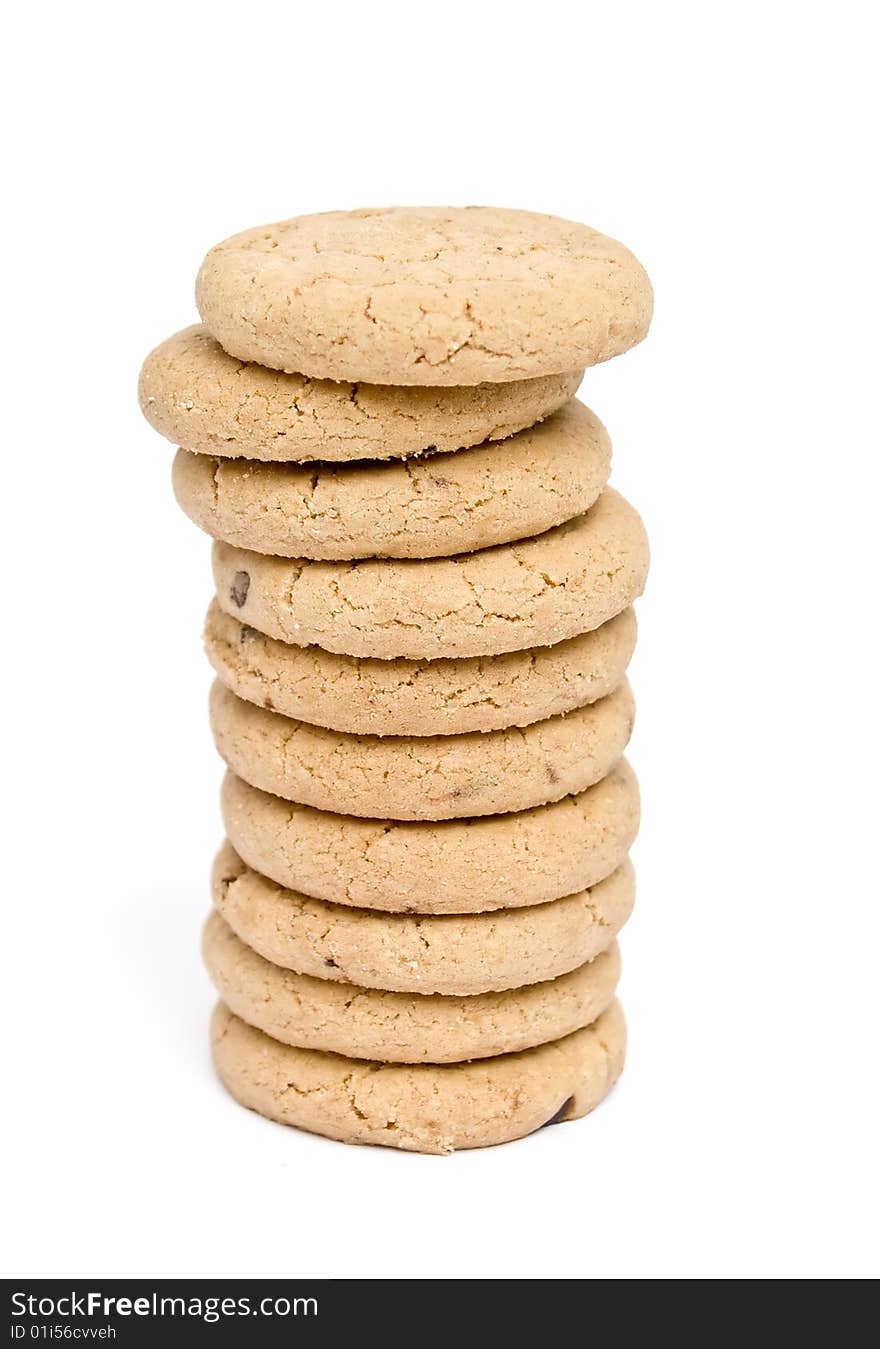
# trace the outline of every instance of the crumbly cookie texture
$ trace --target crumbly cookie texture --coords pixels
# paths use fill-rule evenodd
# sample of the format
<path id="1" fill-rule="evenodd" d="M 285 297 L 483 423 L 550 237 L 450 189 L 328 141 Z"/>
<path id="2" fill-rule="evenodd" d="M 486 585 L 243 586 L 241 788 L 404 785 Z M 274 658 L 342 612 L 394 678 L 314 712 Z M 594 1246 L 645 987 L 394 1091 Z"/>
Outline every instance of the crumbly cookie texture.
<path id="1" fill-rule="evenodd" d="M 353 736 L 291 719 L 238 698 L 218 680 L 211 690 L 210 717 L 215 746 L 227 765 L 248 783 L 274 795 L 322 810 L 372 818 L 403 820 L 441 820 L 523 810 L 581 792 L 604 777 L 623 754 L 631 735 L 636 709 L 627 681 L 602 700 L 575 711 L 521 728 L 438 737 L 398 737 Z"/>
<path id="2" fill-rule="evenodd" d="M 539 904 L 588 889 L 621 866 L 638 831 L 639 795 L 635 777 L 625 758 L 599 784 L 552 804 L 512 814 L 433 823 L 362 819 L 296 805 L 253 788 L 229 772 L 220 795 L 226 832 L 237 853 L 251 867 L 285 887 L 329 902 L 399 913 L 471 913 Z"/>
<path id="3" fill-rule="evenodd" d="M 322 980 L 274 965 L 243 943 L 215 910 L 208 919 L 203 933 L 203 954 L 207 969 L 223 1002 L 240 1018 L 286 1044 L 386 1062 L 413 1063 L 450 1063 L 514 1052 L 559 1038 L 593 1022 L 612 1002 L 620 971 L 619 951 L 615 942 L 591 962 L 553 980 L 514 990 L 458 997 L 381 990 Z"/>
<path id="4" fill-rule="evenodd" d="M 384 659 L 425 659 L 490 655 L 556 643 L 598 627 L 630 605 L 643 590 L 648 568 L 648 543 L 639 514 L 615 491 L 606 488 L 589 512 L 532 539 L 455 557 L 418 560 L 372 560 L 359 563 L 325 562 L 272 558 L 217 542 L 212 547 L 217 600 L 222 609 L 271 637 L 303 646 L 315 645 L 339 654 Z"/>
<path id="5" fill-rule="evenodd" d="M 426 451 L 447 451 L 503 439 L 538 422 L 568 402 L 582 381 L 583 369 L 525 380 L 444 388 L 403 388 L 364 383 L 313 379 L 301 374 L 288 374 L 229 356 L 203 326 L 197 325 L 174 335 L 155 349 L 145 360 L 139 380 L 139 399 L 144 416 L 161 435 L 191 451 L 216 456 L 278 462 L 381 460 L 419 455 Z"/>
<path id="6" fill-rule="evenodd" d="M 409 558 L 445 557 L 536 535 L 588 510 L 607 483 L 611 461 L 610 439 L 596 416 L 575 400 L 544 422 L 504 441 L 418 459 L 365 464 L 325 465 L 266 464 L 178 451 L 173 468 L 173 487 L 182 510 L 207 533 L 230 544 L 279 557 L 340 560 L 374 557 Z"/>
<path id="7" fill-rule="evenodd" d="M 231 355 L 274 368 L 337 380 L 367 379 L 381 384 L 456 386 L 530 378 L 593 365 L 623 352 L 646 337 L 654 305 L 650 281 L 636 258 L 621 244 L 584 225 L 541 214 L 491 207 L 417 207 L 363 210 L 306 216 L 248 230 L 217 245 L 207 256 L 197 278 L 196 299 L 204 325 Z"/>
<path id="8" fill-rule="evenodd" d="M 606 696 L 621 683 L 635 646 L 637 626 L 633 608 L 628 608 L 598 628 L 555 645 L 495 656 L 453 659 L 391 661 L 338 655 L 314 646 L 302 647 L 272 639 L 225 613 L 214 600 L 208 610 L 204 633 L 205 652 L 218 675 L 239 697 L 297 719 L 339 731 L 367 735 L 449 735 L 526 725 L 579 708 Z"/>
<path id="9" fill-rule="evenodd" d="M 624 1068 L 626 1029 L 621 1007 L 616 1001 L 591 1025 L 557 1041 L 530 1050 L 453 1065 L 421 1065 L 383 1064 L 284 1045 L 238 1019 L 221 1003 L 214 1012 L 211 1028 L 212 1051 L 219 1077 L 233 1097 L 240 1103 L 273 1120 L 344 1142 L 370 1144 L 441 1155 L 460 1149 L 495 1145 L 528 1135 L 545 1126 L 586 1116 L 606 1095 Z"/>
<path id="10" fill-rule="evenodd" d="M 356 909 L 313 899 L 282 887 L 247 866 L 227 841 L 218 854 L 212 870 L 212 896 L 215 907 L 240 940 L 274 964 L 319 978 L 364 987 L 425 994 L 467 995 L 512 989 L 556 978 L 590 961 L 609 946 L 631 914 L 635 896 L 635 874 L 628 859 L 611 875 L 586 891 L 540 905 L 485 914 L 412 916 Z"/>

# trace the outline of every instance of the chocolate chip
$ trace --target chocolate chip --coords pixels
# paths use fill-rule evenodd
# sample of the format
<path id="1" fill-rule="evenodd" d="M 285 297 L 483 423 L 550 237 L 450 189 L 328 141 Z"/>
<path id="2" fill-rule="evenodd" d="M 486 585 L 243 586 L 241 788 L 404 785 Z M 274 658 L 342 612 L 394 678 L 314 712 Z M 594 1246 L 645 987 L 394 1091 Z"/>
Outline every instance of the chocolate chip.
<path id="1" fill-rule="evenodd" d="M 324 965 L 330 968 L 338 968 L 337 962 L 333 958 L 325 958 Z"/>
<path id="2" fill-rule="evenodd" d="M 263 705 L 268 710 L 274 710 L 274 704 L 270 697 L 265 697 Z"/>
<path id="3" fill-rule="evenodd" d="M 249 574 L 245 571 L 240 571 L 235 574 L 230 590 L 230 596 L 237 607 L 241 608 L 244 604 L 246 600 L 249 588 L 250 580 Z"/>
<path id="4" fill-rule="evenodd" d="M 563 1103 L 551 1118 L 546 1121 L 541 1127 L 547 1127 L 562 1122 L 567 1118 L 568 1112 L 574 1101 L 574 1096 L 570 1096 Z"/>

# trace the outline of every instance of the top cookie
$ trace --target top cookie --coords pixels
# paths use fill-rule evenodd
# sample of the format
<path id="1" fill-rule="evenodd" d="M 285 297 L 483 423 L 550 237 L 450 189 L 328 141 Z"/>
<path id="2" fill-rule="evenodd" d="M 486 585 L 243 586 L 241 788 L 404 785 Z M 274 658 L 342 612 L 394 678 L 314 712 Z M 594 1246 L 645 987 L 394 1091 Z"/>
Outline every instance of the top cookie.
<path id="1" fill-rule="evenodd" d="M 245 231 L 217 245 L 205 258 L 196 283 L 197 306 L 207 329 L 232 356 L 284 371 L 333 380 L 364 380 L 382 384 L 450 386 L 529 379 L 591 366 L 625 351 L 646 336 L 652 312 L 652 289 L 637 259 L 619 243 L 587 227 L 547 215 L 490 207 L 415 207 L 336 212 L 305 216 Z"/>
<path id="2" fill-rule="evenodd" d="M 196 325 L 175 334 L 152 351 L 142 366 L 138 391 L 142 411 L 155 430 L 177 444 L 198 453 L 271 462 L 340 462 L 405 458 L 429 451 L 452 451 L 490 441 L 501 440 L 540 421 L 567 403 L 581 383 L 583 370 L 506 383 L 452 388 L 404 388 L 362 383 L 338 383 L 268 369 L 230 357 L 204 327 Z"/>

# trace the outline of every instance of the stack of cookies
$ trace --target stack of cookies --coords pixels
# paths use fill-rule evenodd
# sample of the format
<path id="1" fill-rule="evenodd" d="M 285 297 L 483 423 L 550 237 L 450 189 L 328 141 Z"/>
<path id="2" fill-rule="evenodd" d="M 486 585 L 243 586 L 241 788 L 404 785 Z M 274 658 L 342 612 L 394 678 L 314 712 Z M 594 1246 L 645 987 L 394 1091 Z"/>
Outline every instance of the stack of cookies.
<path id="1" fill-rule="evenodd" d="M 626 671 L 636 638 L 632 604 L 644 586 L 649 552 L 640 516 L 608 483 L 611 443 L 599 419 L 574 397 L 585 367 L 622 353 L 646 335 L 651 313 L 651 285 L 638 262 L 622 245 L 581 225 L 522 211 L 428 208 L 328 213 L 250 230 L 213 248 L 198 274 L 197 299 L 203 324 L 173 336 L 148 357 L 141 375 L 141 406 L 154 427 L 178 445 L 173 484 L 182 509 L 213 538 L 216 593 L 207 617 L 206 650 L 217 674 L 210 712 L 217 748 L 229 768 L 221 798 L 227 838 L 213 867 L 213 911 L 205 929 L 204 957 L 221 999 L 211 1028 L 216 1069 L 235 1099 L 273 1119 L 342 1140 L 435 1153 L 502 1142 L 589 1112 L 609 1090 L 622 1068 L 626 1031 L 615 993 L 620 968 L 616 936 L 633 907 L 634 879 L 628 856 L 640 816 L 636 779 L 623 756 L 635 715 Z"/>

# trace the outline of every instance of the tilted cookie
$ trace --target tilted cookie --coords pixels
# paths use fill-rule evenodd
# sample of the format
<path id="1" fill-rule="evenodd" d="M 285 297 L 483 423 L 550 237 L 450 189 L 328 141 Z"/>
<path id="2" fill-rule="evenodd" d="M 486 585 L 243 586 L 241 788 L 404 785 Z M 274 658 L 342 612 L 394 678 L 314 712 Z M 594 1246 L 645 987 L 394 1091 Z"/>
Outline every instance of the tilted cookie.
<path id="1" fill-rule="evenodd" d="M 241 1104 L 273 1120 L 344 1142 L 370 1144 L 441 1155 L 461 1149 L 495 1145 L 531 1134 L 544 1126 L 582 1118 L 606 1096 L 622 1071 L 626 1046 L 626 1030 L 622 1010 L 616 1000 L 593 1024 L 562 1039 L 521 1052 L 452 1065 L 382 1064 L 284 1045 L 243 1022 L 220 1003 L 211 1023 L 212 1052 L 218 1075 L 232 1096 Z"/>
<path id="2" fill-rule="evenodd" d="M 548 420 L 497 445 L 490 443 L 452 453 L 385 463 L 330 465 L 261 464 L 242 459 L 221 459 L 180 449 L 174 461 L 173 482 L 178 503 L 189 517 L 207 533 L 230 544 L 279 557 L 342 560 L 372 557 L 424 558 L 457 554 L 536 535 L 588 510 L 606 485 L 611 463 L 611 442 L 597 417 L 574 400 Z"/>
<path id="3" fill-rule="evenodd" d="M 621 244 L 584 225 L 537 213 L 492 207 L 413 207 L 337 212 L 305 216 L 247 230 L 220 243 L 207 255 L 197 278 L 196 299 L 204 325 L 229 353 L 243 360 L 333 380 L 370 380 L 382 384 L 450 386 L 523 379 L 591 366 L 627 350 L 646 336 L 654 304 L 650 283 L 638 260 Z"/>
<path id="4" fill-rule="evenodd" d="M 443 388 L 408 388 L 313 379 L 301 374 L 287 374 L 230 357 L 203 326 L 196 325 L 167 339 L 147 357 L 140 374 L 139 397 L 144 416 L 161 435 L 192 452 L 273 462 L 380 460 L 418 455 L 426 451 L 449 451 L 505 438 L 542 420 L 570 400 L 581 382 L 583 370 L 502 383 Z"/>
<path id="5" fill-rule="evenodd" d="M 517 988 L 555 978 L 586 963 L 608 947 L 631 914 L 635 895 L 635 876 L 629 861 L 587 891 L 535 906 L 464 915 L 405 915 L 357 909 L 310 898 L 282 887 L 246 866 L 227 841 L 213 863 L 212 894 L 215 907 L 240 940 L 274 964 L 322 979 L 403 992 L 466 995 Z"/>
<path id="6" fill-rule="evenodd" d="M 438 820 L 524 810 L 577 793 L 603 778 L 624 753 L 633 727 L 635 711 L 631 689 L 626 681 L 604 699 L 572 712 L 521 728 L 450 736 L 416 737 L 354 736 L 291 719 L 238 698 L 217 679 L 209 696 L 211 726 L 217 751 L 233 771 L 251 785 L 285 799 L 324 810 L 364 817 L 403 820 Z"/>
<path id="7" fill-rule="evenodd" d="M 606 778 L 578 795 L 552 804 L 512 814 L 430 823 L 363 819 L 296 805 L 253 788 L 229 772 L 220 795 L 226 832 L 237 853 L 251 867 L 285 887 L 329 902 L 399 913 L 469 913 L 533 905 L 587 890 L 623 864 L 639 826 L 639 795 L 635 777 L 626 760 L 621 760 Z"/>
<path id="8" fill-rule="evenodd" d="M 649 558 L 647 539 L 639 514 L 617 492 L 607 488 L 587 513 L 534 538 L 455 557 L 414 560 L 369 560 L 361 563 L 323 562 L 274 558 L 215 542 L 212 561 L 219 607 L 271 637 L 304 646 L 316 645 L 333 652 L 361 657 L 422 659 L 491 655 L 559 642 L 599 626 L 631 604 L 644 588 Z"/>
<path id="9" fill-rule="evenodd" d="M 227 615 L 214 600 L 208 610 L 204 634 L 205 652 L 218 675 L 239 697 L 297 719 L 347 733 L 375 735 L 448 735 L 524 726 L 589 704 L 613 691 L 622 681 L 636 642 L 636 619 L 630 607 L 598 628 L 555 645 L 495 656 L 421 661 L 357 658 L 277 641 Z"/>
<path id="10" fill-rule="evenodd" d="M 620 959 L 616 942 L 584 966 L 551 980 L 519 989 L 460 997 L 379 990 L 319 979 L 272 964 L 242 942 L 215 910 L 206 921 L 203 938 L 203 957 L 219 996 L 234 1014 L 274 1038 L 288 1044 L 386 1062 L 417 1063 L 449 1063 L 518 1051 L 557 1039 L 593 1022 L 611 1004 L 619 977 Z"/>

